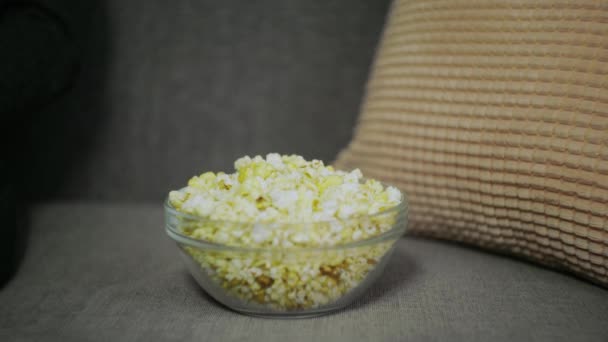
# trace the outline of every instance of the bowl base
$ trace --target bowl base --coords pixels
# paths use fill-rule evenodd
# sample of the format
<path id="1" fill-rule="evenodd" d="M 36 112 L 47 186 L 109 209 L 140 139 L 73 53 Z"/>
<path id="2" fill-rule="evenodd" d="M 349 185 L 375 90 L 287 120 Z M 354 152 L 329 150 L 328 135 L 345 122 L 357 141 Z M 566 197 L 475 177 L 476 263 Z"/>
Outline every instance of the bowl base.
<path id="1" fill-rule="evenodd" d="M 241 310 L 233 309 L 232 310 L 238 313 L 253 317 L 269 319 L 280 319 L 284 320 L 313 318 L 330 314 L 339 310 L 340 308 L 332 309 L 323 310 L 308 312 L 296 312 L 262 313 L 254 311 Z"/>

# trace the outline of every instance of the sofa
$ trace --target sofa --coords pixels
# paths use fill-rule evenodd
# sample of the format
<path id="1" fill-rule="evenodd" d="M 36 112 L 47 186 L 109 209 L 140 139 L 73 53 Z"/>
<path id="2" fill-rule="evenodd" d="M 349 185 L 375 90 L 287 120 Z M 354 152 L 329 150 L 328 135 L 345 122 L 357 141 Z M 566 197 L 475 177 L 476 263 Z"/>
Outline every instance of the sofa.
<path id="1" fill-rule="evenodd" d="M 28 144 L 19 144 L 14 162 L 4 164 L 3 201 L 9 239 L 4 240 L 12 268 L 0 291 L 0 341 L 244 341 L 404 341 L 608 341 L 608 293 L 605 287 L 564 272 L 462 243 L 407 235 L 398 241 L 394 254 L 378 282 L 351 306 L 330 315 L 300 320 L 280 320 L 249 317 L 228 310 L 200 289 L 179 258 L 175 244 L 164 233 L 162 203 L 169 190 L 180 187 L 191 176 L 206 170 L 230 170 L 236 157 L 274 152 L 294 153 L 331 162 L 351 140 L 368 75 L 390 6 L 388 1 L 200 1 L 111 1 L 44 1 L 23 3 L 0 16 L 0 38 L 22 20 L 6 20 L 35 9 L 34 23 L 44 22 L 42 31 L 61 32 L 54 46 L 27 50 L 32 58 L 45 55 L 42 71 L 52 67 L 48 80 L 63 80 L 35 88 L 35 95 L 18 99 L 31 106 L 4 105 L 2 116 L 23 118 Z M 45 78 L 18 72 L 28 85 Z M 18 66 L 23 57 L 9 60 Z M 41 38 L 30 42 L 39 48 Z"/>

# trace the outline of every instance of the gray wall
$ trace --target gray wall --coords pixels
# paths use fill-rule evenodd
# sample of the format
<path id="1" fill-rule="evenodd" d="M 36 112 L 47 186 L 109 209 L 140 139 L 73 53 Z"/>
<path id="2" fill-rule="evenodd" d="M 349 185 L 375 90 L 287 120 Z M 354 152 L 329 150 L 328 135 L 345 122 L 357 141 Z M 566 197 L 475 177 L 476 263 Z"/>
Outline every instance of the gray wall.
<path id="1" fill-rule="evenodd" d="M 60 11 L 74 28 L 74 38 L 82 48 L 81 74 L 66 97 L 46 110 L 32 126 L 29 174 L 31 196 L 37 199 L 161 200 L 169 189 L 179 187 L 191 176 L 205 170 L 231 170 L 233 160 L 241 155 L 274 152 L 302 154 L 307 157 L 329 160 L 349 141 L 358 110 L 367 74 L 388 8 L 388 1 L 351 0 L 315 1 L 132 1 L 115 0 L 80 4 L 78 8 L 63 7 Z"/>

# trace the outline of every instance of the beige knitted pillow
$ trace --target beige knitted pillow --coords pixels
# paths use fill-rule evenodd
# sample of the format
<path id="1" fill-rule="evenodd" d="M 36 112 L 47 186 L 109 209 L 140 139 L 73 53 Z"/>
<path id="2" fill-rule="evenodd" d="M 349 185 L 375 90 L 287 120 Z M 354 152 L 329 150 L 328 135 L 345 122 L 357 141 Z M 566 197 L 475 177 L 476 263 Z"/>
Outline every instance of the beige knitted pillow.
<path id="1" fill-rule="evenodd" d="M 367 175 L 393 183 L 407 192 L 410 200 L 410 232 L 466 242 L 487 248 L 511 253 L 577 273 L 608 286 L 608 3 L 586 0 L 572 1 L 417 0 L 396 1 L 393 5 L 377 55 L 353 141 L 338 157 L 337 166 L 344 168 L 360 167 Z"/>

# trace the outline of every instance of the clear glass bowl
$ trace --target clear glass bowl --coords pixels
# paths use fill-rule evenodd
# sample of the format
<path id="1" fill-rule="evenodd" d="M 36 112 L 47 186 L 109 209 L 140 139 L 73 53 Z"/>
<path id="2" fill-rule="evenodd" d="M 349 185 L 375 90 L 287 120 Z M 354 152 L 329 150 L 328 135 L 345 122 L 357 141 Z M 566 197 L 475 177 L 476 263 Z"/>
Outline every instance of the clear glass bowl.
<path id="1" fill-rule="evenodd" d="M 188 269 L 202 288 L 219 302 L 236 311 L 249 315 L 285 318 L 316 316 L 340 309 L 350 304 L 368 288 L 379 277 L 392 253 L 396 241 L 405 232 L 407 217 L 407 203 L 404 195 L 402 204 L 375 214 L 342 220 L 307 223 L 297 223 L 281 224 L 216 221 L 179 212 L 166 201 L 165 206 L 165 226 L 167 234 L 176 241 Z M 239 229 L 251 229 L 254 224 L 268 225 L 271 229 L 293 229 L 302 230 L 307 225 L 321 225 L 313 228 L 331 229 L 337 225 L 344 227 L 377 229 L 381 232 L 367 239 L 336 245 L 319 247 L 261 248 L 224 245 L 189 237 L 186 233 L 201 227 Z"/>

